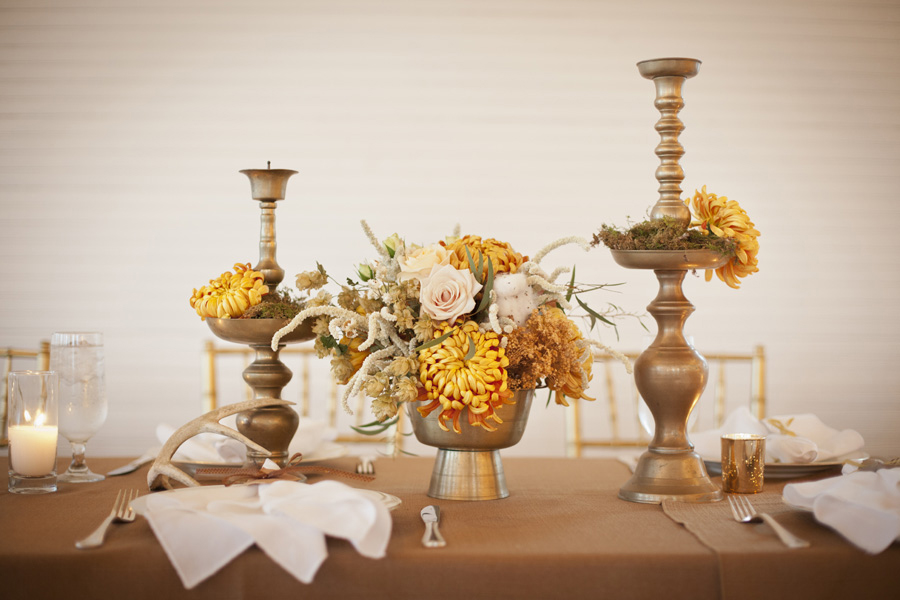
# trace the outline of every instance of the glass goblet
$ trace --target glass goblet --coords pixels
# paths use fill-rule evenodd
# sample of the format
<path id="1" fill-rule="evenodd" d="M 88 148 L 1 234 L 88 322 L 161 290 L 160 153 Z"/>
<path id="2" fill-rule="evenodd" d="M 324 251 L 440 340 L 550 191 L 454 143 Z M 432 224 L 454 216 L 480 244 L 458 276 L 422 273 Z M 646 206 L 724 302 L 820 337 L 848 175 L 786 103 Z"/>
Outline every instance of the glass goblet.
<path id="1" fill-rule="evenodd" d="M 50 368 L 59 373 L 59 434 L 68 439 L 72 446 L 73 460 L 66 472 L 58 476 L 58 481 L 74 483 L 91 482 L 103 480 L 104 476 L 91 471 L 85 463 L 85 444 L 100 428 L 107 418 L 107 402 L 105 386 L 105 374 L 102 333 L 57 332 L 51 336 Z"/>

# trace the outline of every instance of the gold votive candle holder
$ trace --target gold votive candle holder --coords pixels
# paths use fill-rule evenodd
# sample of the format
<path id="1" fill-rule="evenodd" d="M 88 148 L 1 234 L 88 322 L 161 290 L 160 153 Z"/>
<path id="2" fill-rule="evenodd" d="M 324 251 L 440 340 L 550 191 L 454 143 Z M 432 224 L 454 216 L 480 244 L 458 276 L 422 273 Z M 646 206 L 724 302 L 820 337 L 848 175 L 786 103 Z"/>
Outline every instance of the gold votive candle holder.
<path id="1" fill-rule="evenodd" d="M 723 491 L 727 493 L 745 493 L 750 494 L 762 492 L 764 477 L 765 447 L 765 436 L 739 433 L 721 435 L 722 464 L 722 475 Z"/>

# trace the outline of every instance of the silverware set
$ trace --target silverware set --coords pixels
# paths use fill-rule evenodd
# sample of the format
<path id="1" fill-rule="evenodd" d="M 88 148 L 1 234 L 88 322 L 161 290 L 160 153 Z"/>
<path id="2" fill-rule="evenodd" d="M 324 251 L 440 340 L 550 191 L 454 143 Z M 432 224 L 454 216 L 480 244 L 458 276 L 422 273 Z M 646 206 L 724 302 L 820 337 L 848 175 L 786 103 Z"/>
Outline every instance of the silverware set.
<path id="1" fill-rule="evenodd" d="M 755 523 L 764 522 L 772 528 L 783 543 L 790 548 L 805 548 L 810 546 L 809 542 L 798 537 L 787 530 L 770 515 L 766 513 L 759 513 L 752 505 L 746 497 L 739 495 L 729 495 L 728 499 L 734 519 L 741 523 Z"/>
<path id="2" fill-rule="evenodd" d="M 138 497 L 138 489 L 130 490 L 119 490 L 114 503 L 112 510 L 96 530 L 87 537 L 75 543 L 76 547 L 80 549 L 86 549 L 98 547 L 103 544 L 106 532 L 109 526 L 113 522 L 133 522 L 135 518 L 135 514 L 130 502 Z"/>

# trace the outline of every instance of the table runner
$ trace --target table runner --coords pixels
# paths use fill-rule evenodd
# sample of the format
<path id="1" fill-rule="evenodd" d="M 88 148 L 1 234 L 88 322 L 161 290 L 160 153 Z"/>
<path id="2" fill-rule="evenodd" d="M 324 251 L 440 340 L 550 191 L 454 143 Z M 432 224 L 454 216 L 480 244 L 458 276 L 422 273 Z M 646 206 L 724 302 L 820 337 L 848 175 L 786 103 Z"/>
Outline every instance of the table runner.
<path id="1" fill-rule="evenodd" d="M 900 568 L 898 559 L 867 561 L 868 556 L 833 531 L 817 523 L 811 513 L 793 508 L 782 501 L 782 489 L 786 482 L 767 484 L 763 493 L 746 496 L 759 512 L 767 512 L 790 531 L 810 542 L 812 547 L 805 549 L 788 549 L 766 523 L 744 524 L 734 520 L 728 501 L 700 504 L 666 500 L 662 505 L 663 511 L 674 521 L 681 524 L 701 542 L 715 552 L 719 562 L 722 597 L 737 600 L 758 600 L 760 586 L 771 581 L 779 583 L 766 594 L 767 600 L 781 598 L 797 600 L 808 598 L 892 598 L 898 593 L 900 578 L 892 577 L 893 583 L 879 580 L 875 563 L 881 563 L 886 568 Z M 848 569 L 846 565 L 857 560 L 861 569 Z M 890 551 L 900 557 L 900 547 L 896 543 Z M 817 573 L 814 577 L 799 576 L 811 570 Z"/>

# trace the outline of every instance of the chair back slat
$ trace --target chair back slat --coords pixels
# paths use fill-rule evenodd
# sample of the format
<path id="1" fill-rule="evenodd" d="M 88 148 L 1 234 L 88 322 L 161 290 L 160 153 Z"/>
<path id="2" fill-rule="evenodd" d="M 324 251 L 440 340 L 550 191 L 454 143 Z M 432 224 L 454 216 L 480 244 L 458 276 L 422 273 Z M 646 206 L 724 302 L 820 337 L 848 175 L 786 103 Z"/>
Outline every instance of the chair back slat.
<path id="1" fill-rule="evenodd" d="M 8 446 L 8 376 L 18 362 L 23 361 L 28 368 L 42 371 L 49 370 L 49 357 L 50 345 L 49 341 L 41 341 L 37 350 L 17 348 L 0 348 L 0 355 L 3 359 L 2 391 L 0 389 L 0 447 Z"/>
<path id="2" fill-rule="evenodd" d="M 607 355 L 595 355 L 594 380 L 586 395 L 597 398 L 597 404 L 581 400 L 575 400 L 566 412 L 566 455 L 572 457 L 583 456 L 586 448 L 642 447 L 648 444 L 652 436 L 646 432 L 640 422 L 642 413 L 649 415 L 649 410 L 643 403 L 634 381 L 634 376 L 627 374 L 623 365 L 616 359 Z M 756 346 L 751 353 L 712 353 L 705 355 L 712 376 L 691 417 L 690 430 L 696 431 L 720 427 L 730 411 L 744 401 L 755 417 L 762 419 L 766 413 L 766 381 L 765 352 L 763 346 Z M 625 352 L 626 356 L 633 361 L 640 355 L 636 352 Z M 622 392 L 627 389 L 626 400 L 622 401 Z"/>

